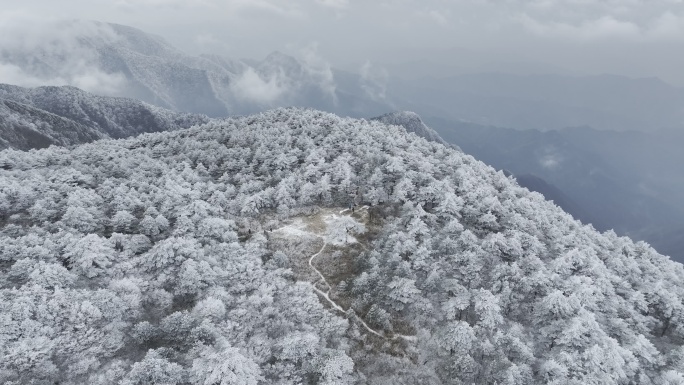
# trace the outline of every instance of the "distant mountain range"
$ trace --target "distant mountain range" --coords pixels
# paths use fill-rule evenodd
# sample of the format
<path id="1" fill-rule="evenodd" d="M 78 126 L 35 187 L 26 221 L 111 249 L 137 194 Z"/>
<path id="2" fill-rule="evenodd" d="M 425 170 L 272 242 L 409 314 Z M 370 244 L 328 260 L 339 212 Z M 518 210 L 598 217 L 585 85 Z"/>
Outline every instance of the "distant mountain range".
<path id="1" fill-rule="evenodd" d="M 604 130 L 625 131 L 629 130 L 644 131 L 684 127 L 684 89 L 670 85 L 656 78 L 635 79 L 613 75 L 577 76 L 549 74 L 523 75 L 504 73 L 474 73 L 445 78 L 424 77 L 412 80 L 397 79 L 388 85 L 387 94 L 398 100 L 402 100 L 423 116 L 436 116 L 480 124 L 525 129 L 551 130 L 580 126 L 588 126 Z"/>
<path id="2" fill-rule="evenodd" d="M 87 21 L 64 21 L 51 27 L 69 31 L 63 40 L 47 41 L 42 44 L 16 44 L 11 47 L 0 47 L 0 66 L 9 66 L 12 70 L 0 82 L 22 85 L 70 84 L 94 93 L 135 98 L 172 110 L 205 114 L 212 117 L 248 114 L 279 106 L 294 106 L 315 108 L 353 117 L 377 116 L 392 110 L 411 110 L 423 116 L 438 116 L 446 119 L 513 128 L 547 130 L 586 125 L 599 129 L 653 131 L 661 128 L 684 128 L 684 89 L 667 84 L 655 78 L 633 79 L 616 75 L 575 76 L 556 74 L 523 75 L 497 72 L 471 73 L 445 77 L 427 73 L 420 77 L 400 78 L 389 73 L 375 74 L 364 66 L 355 73 L 335 68 L 312 52 L 297 58 L 276 51 L 262 60 L 232 59 L 214 54 L 191 56 L 177 49 L 160 37 L 127 26 Z M 413 58 L 423 64 L 436 58 Z"/>
<path id="3" fill-rule="evenodd" d="M 0 64 L 11 65 L 21 69 L 23 75 L 44 84 L 66 82 L 96 93 L 135 98 L 167 109 L 204 114 L 214 117 L 252 113 L 277 106 L 302 106 L 325 109 L 347 115 L 364 116 L 383 113 L 389 109 L 386 103 L 377 102 L 365 94 L 360 76 L 333 70 L 325 63 L 309 63 L 275 51 L 262 61 L 234 60 L 215 55 L 191 56 L 173 47 L 161 38 L 128 26 L 84 21 L 72 21 L 61 27 L 74 29 L 75 41 L 62 42 L 56 48 L 51 45 L 23 50 L 0 48 Z M 69 58 L 77 53 L 87 63 L 79 67 L 71 65 Z M 84 77 L 92 78 L 92 82 L 83 82 Z M 4 80 L 14 84 L 13 78 Z"/>

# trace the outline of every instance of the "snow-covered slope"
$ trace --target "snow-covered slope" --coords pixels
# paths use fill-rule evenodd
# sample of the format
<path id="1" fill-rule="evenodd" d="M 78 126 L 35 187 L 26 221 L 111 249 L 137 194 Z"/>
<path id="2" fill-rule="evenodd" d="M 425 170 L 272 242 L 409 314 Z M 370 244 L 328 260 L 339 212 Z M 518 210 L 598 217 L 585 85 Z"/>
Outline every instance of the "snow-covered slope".
<path id="1" fill-rule="evenodd" d="M 51 87 L 23 88 L 0 83 L 0 148 L 29 149 L 46 147 L 52 144 L 66 146 L 84 143 L 103 138 L 123 138 L 147 132 L 167 131 L 204 123 L 210 121 L 206 116 L 173 112 L 131 99 L 96 96 L 73 87 Z"/>
<path id="2" fill-rule="evenodd" d="M 422 120 L 418 114 L 410 111 L 397 111 L 373 118 L 372 119 L 391 125 L 395 125 L 403 127 L 409 132 L 413 132 L 419 136 L 431 141 L 446 145 L 448 145 L 446 141 L 434 130 L 426 125 Z"/>
<path id="3" fill-rule="evenodd" d="M 143 384 L 147 383 L 338 384 L 675 384 L 684 381 L 684 268 L 643 244 L 583 225 L 554 205 L 466 154 L 377 121 L 355 120 L 310 110 L 282 109 L 182 130 L 149 134 L 122 140 L 104 140 L 70 149 L 57 147 L 30 152 L 0 151 L 0 383 Z"/>
<path id="4" fill-rule="evenodd" d="M 106 135 L 94 128 L 37 108 L 10 100 L 0 98 L 0 149 L 12 148 L 23 150 L 28 150 L 32 148 L 43 148 L 52 145 L 68 146 L 73 144 L 89 142 L 107 137 Z"/>

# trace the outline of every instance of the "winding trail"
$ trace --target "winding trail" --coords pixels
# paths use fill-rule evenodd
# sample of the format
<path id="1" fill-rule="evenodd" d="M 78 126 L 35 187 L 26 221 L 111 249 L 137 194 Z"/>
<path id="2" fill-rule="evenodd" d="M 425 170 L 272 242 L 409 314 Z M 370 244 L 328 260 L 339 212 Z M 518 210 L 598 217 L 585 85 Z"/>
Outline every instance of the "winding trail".
<path id="1" fill-rule="evenodd" d="M 346 314 L 346 311 L 339 305 L 331 299 L 330 300 L 329 294 L 331 287 L 325 278 L 319 270 L 314 267 L 312 262 L 314 258 L 321 254 L 327 245 L 327 242 L 324 243 L 320 250 L 316 253 L 311 256 L 308 263 L 310 267 L 319 275 L 321 279 L 313 283 L 313 289 L 317 292 L 322 296 L 337 310 L 341 312 Z M 328 288 L 328 292 L 324 292 L 317 288 L 316 285 L 318 281 L 323 281 Z"/>
<path id="2" fill-rule="evenodd" d="M 313 264 L 314 258 L 321 254 L 327 245 L 327 242 L 324 242 L 324 244 L 320 250 L 315 254 L 312 255 L 309 260 L 309 266 L 318 274 L 321 279 L 313 283 L 313 287 L 316 292 L 322 296 L 337 310 L 346 315 L 346 311 L 338 304 L 331 299 L 330 299 L 329 295 L 331 287 L 323 275 Z M 365 323 L 366 322 L 357 315 L 355 315 L 356 319 L 362 324 L 367 331 L 382 338 L 386 338 L 383 334 L 373 329 Z M 316 285 L 320 280 L 328 287 L 328 291 L 324 292 L 316 287 Z"/>
<path id="3" fill-rule="evenodd" d="M 325 277 L 313 264 L 314 259 L 320 255 L 328 245 L 325 237 L 315 233 L 307 232 L 307 233 L 315 236 L 323 240 L 324 243 L 320 250 L 311 256 L 308 261 L 310 268 L 321 278 L 312 284 L 313 289 L 320 295 L 327 300 L 328 303 L 336 310 L 346 315 L 347 311 L 340 305 L 330 298 L 329 294 L 332 288 Z M 383 332 L 380 332 L 370 327 L 362 318 L 355 314 L 355 317 L 364 328 L 370 333 L 384 339 L 391 340 L 403 339 L 404 340 L 413 342 L 417 340 L 416 336 L 411 336 L 394 333 L 391 337 L 387 337 Z M 326 293 L 317 287 L 318 282 L 323 282 L 327 288 Z M 360 209 L 367 209 L 369 206 L 364 206 Z M 349 209 L 340 211 L 341 214 Z"/>

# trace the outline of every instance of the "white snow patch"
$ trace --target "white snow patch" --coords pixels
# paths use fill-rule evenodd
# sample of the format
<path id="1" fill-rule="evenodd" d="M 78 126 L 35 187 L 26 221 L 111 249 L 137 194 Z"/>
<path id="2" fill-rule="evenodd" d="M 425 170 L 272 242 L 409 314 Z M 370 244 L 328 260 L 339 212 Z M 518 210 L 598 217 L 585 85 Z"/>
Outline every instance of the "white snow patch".
<path id="1" fill-rule="evenodd" d="M 284 226 L 273 231 L 284 234 L 283 235 L 295 237 L 318 237 L 318 235 L 307 230 L 306 229 L 306 224 L 299 218 L 295 218 L 292 223 Z"/>
<path id="2" fill-rule="evenodd" d="M 322 217 L 327 229 L 325 237 L 325 241 L 330 244 L 336 246 L 342 246 L 346 244 L 358 243 L 357 239 L 350 234 L 348 232 L 343 226 L 341 221 L 347 218 L 352 218 L 347 216 L 340 216 L 333 214 Z"/>

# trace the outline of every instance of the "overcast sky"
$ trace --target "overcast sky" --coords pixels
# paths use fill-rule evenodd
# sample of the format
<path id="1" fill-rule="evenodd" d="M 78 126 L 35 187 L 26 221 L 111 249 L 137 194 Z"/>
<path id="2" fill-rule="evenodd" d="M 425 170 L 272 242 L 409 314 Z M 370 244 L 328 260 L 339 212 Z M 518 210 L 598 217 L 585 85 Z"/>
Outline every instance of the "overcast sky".
<path id="1" fill-rule="evenodd" d="M 44 20 L 59 18 L 89 19 L 130 25 L 162 36 L 188 53 L 214 52 L 237 58 L 261 58 L 273 50 L 295 53 L 316 46 L 318 54 L 339 67 L 354 70 L 369 62 L 392 69 L 393 63 L 427 60 L 471 69 L 487 63 L 499 63 L 479 68 L 504 68 L 575 73 L 612 73 L 633 76 L 656 76 L 675 84 L 684 85 L 684 0 L 315 0 L 68 0 L 0 0 L 0 23 L 21 20 L 27 26 L 37 29 Z"/>

